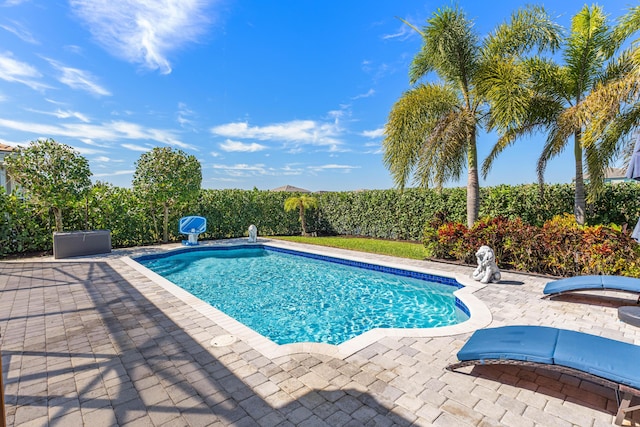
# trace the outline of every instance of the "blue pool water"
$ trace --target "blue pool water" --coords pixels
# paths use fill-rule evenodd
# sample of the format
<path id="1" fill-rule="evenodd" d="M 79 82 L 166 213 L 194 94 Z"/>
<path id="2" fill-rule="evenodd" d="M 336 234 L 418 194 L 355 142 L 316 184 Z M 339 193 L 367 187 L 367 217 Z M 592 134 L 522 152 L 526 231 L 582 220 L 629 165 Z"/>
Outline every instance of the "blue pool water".
<path id="1" fill-rule="evenodd" d="M 317 342 L 337 345 L 374 328 L 431 328 L 456 324 L 469 319 L 468 309 L 452 294 L 461 286 L 453 279 L 400 270 L 269 247 L 211 248 L 204 247 L 172 253 L 138 257 L 136 261 L 278 344 L 301 342 Z M 396 274 L 378 271 L 373 269 L 389 271 Z"/>

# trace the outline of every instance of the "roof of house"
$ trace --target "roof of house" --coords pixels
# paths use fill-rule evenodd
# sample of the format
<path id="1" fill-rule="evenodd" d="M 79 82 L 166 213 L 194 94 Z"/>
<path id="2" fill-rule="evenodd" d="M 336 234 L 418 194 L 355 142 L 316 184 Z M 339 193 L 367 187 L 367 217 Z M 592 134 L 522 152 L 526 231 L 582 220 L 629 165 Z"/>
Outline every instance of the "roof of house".
<path id="1" fill-rule="evenodd" d="M 270 190 L 270 191 L 275 192 L 293 192 L 306 193 L 310 193 L 311 191 L 301 188 L 289 185 L 285 185 L 285 186 L 278 187 Z"/>
<path id="2" fill-rule="evenodd" d="M 615 168 L 617 167 L 610 167 L 605 169 L 604 174 L 604 178 L 607 179 L 625 179 L 626 177 L 627 167 Z M 583 178 L 585 179 L 589 179 L 589 175 L 590 174 L 586 173 Z"/>
<path id="3" fill-rule="evenodd" d="M 14 150 L 14 147 L 4 144 L 0 143 L 0 151 L 3 151 L 10 152 Z"/>

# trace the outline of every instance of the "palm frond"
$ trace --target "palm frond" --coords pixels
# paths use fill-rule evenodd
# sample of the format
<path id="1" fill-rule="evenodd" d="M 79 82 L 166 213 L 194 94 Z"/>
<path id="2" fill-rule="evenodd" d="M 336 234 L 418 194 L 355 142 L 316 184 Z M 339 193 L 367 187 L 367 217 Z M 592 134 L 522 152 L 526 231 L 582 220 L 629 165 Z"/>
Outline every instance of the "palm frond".
<path id="1" fill-rule="evenodd" d="M 499 155 L 519 138 L 523 136 L 533 134 L 539 128 L 544 126 L 546 122 L 531 122 L 516 128 L 508 128 L 501 134 L 482 164 L 481 171 L 481 176 L 486 179 L 493 165 L 493 163 Z"/>
<path id="2" fill-rule="evenodd" d="M 513 60 L 497 60 L 485 62 L 478 73 L 477 89 L 490 104 L 491 120 L 490 127 L 496 127 L 501 128 L 514 125 L 519 126 L 527 112 L 531 91 L 528 84 L 529 75 L 523 64 Z"/>
<path id="3" fill-rule="evenodd" d="M 520 117 L 516 121 L 512 118 L 511 122 L 506 121 L 499 124 L 494 118 L 494 114 L 502 107 L 492 108 L 490 117 L 488 122 L 490 129 L 498 128 L 500 137 L 482 164 L 481 171 L 483 178 L 487 177 L 496 158 L 508 147 L 514 143 L 517 139 L 551 127 L 554 123 L 559 114 L 563 111 L 564 107 L 563 103 L 556 99 L 545 96 L 533 96 L 526 99 L 526 108 L 524 108 Z"/>
<path id="4" fill-rule="evenodd" d="M 585 144 L 593 144 L 603 139 L 620 138 L 632 131 L 640 122 L 637 112 L 638 99 L 640 95 L 640 83 L 634 73 L 628 73 L 620 78 L 611 81 L 605 84 L 599 84 L 583 101 L 578 107 L 577 112 L 581 120 L 585 124 L 584 137 Z"/>
<path id="5" fill-rule="evenodd" d="M 479 40 L 477 34 L 473 30 L 473 24 L 459 8 L 446 7 L 435 12 L 422 31 L 424 44 L 422 49 L 412 64 L 410 72 L 411 81 L 414 83 L 424 76 L 423 70 L 434 70 L 445 82 L 456 84 L 464 93 L 477 67 L 479 47 Z"/>
<path id="6" fill-rule="evenodd" d="M 586 5 L 572 18 L 571 33 L 567 40 L 567 48 L 564 53 L 564 59 L 574 83 L 573 94 L 578 99 L 593 86 L 604 66 L 605 62 L 618 48 L 613 32 L 607 23 L 606 16 L 602 8 L 596 5 L 590 7 Z"/>
<path id="7" fill-rule="evenodd" d="M 466 110 L 452 111 L 442 116 L 423 146 L 416 169 L 415 182 L 422 186 L 428 187 L 432 185 L 440 188 L 446 181 L 458 179 L 465 169 L 466 161 L 467 144 L 470 136 L 475 130 L 476 119 L 473 112 Z"/>
<path id="8" fill-rule="evenodd" d="M 487 57 L 519 57 L 535 49 L 539 54 L 547 50 L 555 52 L 561 45 L 562 28 L 550 18 L 543 6 L 528 6 L 519 9 L 511 15 L 510 21 L 502 24 L 486 38 L 483 47 L 483 54 Z"/>
<path id="9" fill-rule="evenodd" d="M 429 84 L 422 84 L 404 93 L 392 108 L 384 132 L 385 136 L 382 143 L 383 149 L 383 160 L 398 187 L 404 188 L 410 177 L 419 158 L 421 149 L 428 137 L 434 130 L 441 117 L 456 109 L 459 102 L 455 92 L 449 87 L 443 85 Z"/>
<path id="10" fill-rule="evenodd" d="M 619 23 L 614 30 L 614 37 L 617 43 L 621 44 L 623 42 L 636 32 L 640 30 L 640 6 L 635 6 L 630 8 L 628 12 L 619 19 Z"/>
<path id="11" fill-rule="evenodd" d="M 538 179 L 540 183 L 544 182 L 544 173 L 549 160 L 553 159 L 563 152 L 567 145 L 569 138 L 580 131 L 580 124 L 575 114 L 571 114 L 570 109 L 568 113 L 565 109 L 558 117 L 556 121 L 548 126 L 549 133 L 541 154 L 538 161 L 537 168 Z"/>

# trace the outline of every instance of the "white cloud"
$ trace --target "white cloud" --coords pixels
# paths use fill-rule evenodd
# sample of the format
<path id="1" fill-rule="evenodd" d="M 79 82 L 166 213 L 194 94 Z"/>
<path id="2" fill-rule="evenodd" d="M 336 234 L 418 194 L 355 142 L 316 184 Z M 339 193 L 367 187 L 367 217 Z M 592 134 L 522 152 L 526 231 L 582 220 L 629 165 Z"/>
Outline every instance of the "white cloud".
<path id="1" fill-rule="evenodd" d="M 300 175 L 305 171 L 301 168 L 293 167 L 292 165 L 287 165 L 281 169 L 281 175 L 292 176 Z"/>
<path id="2" fill-rule="evenodd" d="M 57 109 L 56 111 L 45 111 L 33 109 L 27 109 L 27 111 L 53 116 L 62 119 L 71 118 L 75 118 L 85 123 L 91 122 L 87 116 L 82 113 L 74 111 Z"/>
<path id="3" fill-rule="evenodd" d="M 43 76 L 38 72 L 36 68 L 26 63 L 14 59 L 12 52 L 5 52 L 0 55 L 0 79 L 10 82 L 22 83 L 35 90 L 41 90 L 49 87 L 48 86 L 36 80 Z"/>
<path id="4" fill-rule="evenodd" d="M 228 139 L 223 143 L 219 144 L 219 146 L 223 151 L 230 152 L 254 152 L 261 151 L 267 149 L 267 146 L 256 143 L 244 143 L 237 141 L 233 141 Z"/>
<path id="5" fill-rule="evenodd" d="M 167 74 L 171 72 L 171 66 L 167 57 L 172 52 L 191 42 L 195 42 L 205 32 L 211 11 L 205 10 L 211 1 L 205 0 L 70 0 L 70 5 L 78 17 L 84 22 L 96 41 L 113 55 L 133 63 L 140 63 L 146 68 Z"/>
<path id="6" fill-rule="evenodd" d="M 134 144 L 124 143 L 126 144 L 121 144 L 122 147 L 132 151 L 143 152 L 147 152 L 152 150 L 152 147 L 137 145 L 138 144 Z"/>
<path id="7" fill-rule="evenodd" d="M 416 30 L 412 28 L 408 25 L 402 22 L 398 29 L 395 33 L 382 35 L 382 38 L 386 40 L 391 39 L 396 39 L 400 41 L 405 41 L 410 38 L 421 36 Z M 420 26 L 415 26 L 418 28 Z"/>
<path id="8" fill-rule="evenodd" d="M 235 122 L 213 127 L 210 131 L 215 135 L 243 139 L 254 139 L 266 141 L 271 141 L 282 142 L 286 144 L 305 144 L 321 146 L 328 146 L 335 149 L 337 146 L 342 145 L 342 141 L 338 139 L 341 131 L 337 121 L 330 123 L 325 123 L 308 120 L 296 120 L 288 122 L 275 124 L 264 126 L 250 126 L 245 122 Z"/>
<path id="9" fill-rule="evenodd" d="M 185 103 L 180 102 L 178 105 L 177 119 L 176 119 L 180 126 L 184 127 L 187 125 L 191 125 L 195 122 L 188 118 L 194 116 L 194 112 L 192 110 L 188 109 Z"/>
<path id="10" fill-rule="evenodd" d="M 93 174 L 93 177 L 97 178 L 104 177 L 114 176 L 119 175 L 117 176 L 124 175 L 131 175 L 135 173 L 135 170 L 122 170 L 120 171 L 115 171 L 106 173 L 98 174 Z"/>
<path id="11" fill-rule="evenodd" d="M 44 100 L 52 104 L 57 105 L 67 105 L 64 102 L 56 101 L 52 99 L 48 98 L 44 98 Z"/>
<path id="12" fill-rule="evenodd" d="M 355 100 L 363 98 L 367 98 L 372 96 L 375 94 L 375 90 L 374 89 L 370 89 L 365 93 L 357 95 L 351 99 Z"/>
<path id="13" fill-rule="evenodd" d="M 5 0 L 2 5 L 7 7 L 20 5 L 21 4 L 27 2 L 31 0 Z"/>
<path id="14" fill-rule="evenodd" d="M 79 112 L 66 110 L 67 111 L 65 111 L 58 109 L 57 111 L 53 113 L 56 117 L 61 118 L 75 118 L 81 121 L 86 123 L 90 122 L 89 118 L 83 114 Z"/>
<path id="15" fill-rule="evenodd" d="M 369 138 L 379 138 L 383 136 L 384 134 L 384 128 L 379 128 L 374 130 L 364 131 L 363 130 L 362 135 Z"/>
<path id="16" fill-rule="evenodd" d="M 91 148 L 74 146 L 74 149 L 83 155 L 91 155 L 95 154 L 104 153 L 104 150 L 99 150 Z"/>
<path id="17" fill-rule="evenodd" d="M 83 48 L 77 45 L 67 45 L 63 48 L 67 51 L 78 55 L 82 53 L 83 52 Z"/>
<path id="18" fill-rule="evenodd" d="M 28 29 L 18 22 L 14 21 L 10 21 L 12 25 L 2 24 L 0 27 L 16 36 L 26 43 L 35 44 L 39 44 L 39 43 L 28 30 Z"/>
<path id="19" fill-rule="evenodd" d="M 309 166 L 308 169 L 314 172 L 319 172 L 328 170 L 337 171 L 341 171 L 345 173 L 348 173 L 355 169 L 359 169 L 361 166 L 342 165 L 336 164 L 326 164 L 328 165 L 314 166 Z"/>
<path id="20" fill-rule="evenodd" d="M 213 164 L 213 169 L 220 171 L 229 176 L 236 177 L 247 177 L 254 176 L 267 175 L 267 169 L 264 164 L 258 164 L 254 165 L 244 164 L 227 165 L 219 164 Z"/>
<path id="21" fill-rule="evenodd" d="M 211 178 L 205 179 L 203 177 L 204 182 L 224 182 L 226 183 L 233 182 L 235 183 L 241 181 L 240 179 L 223 177 L 216 176 Z"/>
<path id="22" fill-rule="evenodd" d="M 236 179 L 239 178 L 262 176 L 293 176 L 302 175 L 306 171 L 302 168 L 297 166 L 296 164 L 286 165 L 282 167 L 268 167 L 264 164 L 256 164 L 252 165 L 248 164 L 237 164 L 231 165 L 219 164 L 215 164 L 211 167 L 219 174 Z"/>
<path id="23" fill-rule="evenodd" d="M 90 138 L 78 138 L 80 141 L 88 145 L 100 147 L 107 148 L 111 147 L 111 145 L 107 143 L 98 143 L 93 140 Z"/>
<path id="24" fill-rule="evenodd" d="M 0 128 L 5 128 L 43 135 L 69 137 L 84 140 L 88 139 L 91 140 L 114 141 L 121 140 L 148 140 L 168 145 L 197 151 L 196 148 L 182 142 L 177 139 L 172 131 L 150 128 L 146 128 L 134 123 L 119 121 L 113 121 L 101 124 L 69 123 L 53 125 L 39 123 L 14 121 L 0 118 Z M 144 148 L 145 151 L 150 148 Z"/>
<path id="25" fill-rule="evenodd" d="M 87 71 L 65 66 L 57 61 L 48 58 L 49 63 L 61 73 L 60 77 L 57 79 L 62 83 L 72 88 L 85 91 L 95 95 L 104 96 L 109 96 L 112 94 L 107 90 L 95 82 L 95 77 L 93 76 Z"/>
<path id="26" fill-rule="evenodd" d="M 365 143 L 363 146 L 369 148 L 366 150 L 362 152 L 365 154 L 376 154 L 374 155 L 382 154 L 383 152 L 380 142 L 372 142 L 368 143 Z"/>

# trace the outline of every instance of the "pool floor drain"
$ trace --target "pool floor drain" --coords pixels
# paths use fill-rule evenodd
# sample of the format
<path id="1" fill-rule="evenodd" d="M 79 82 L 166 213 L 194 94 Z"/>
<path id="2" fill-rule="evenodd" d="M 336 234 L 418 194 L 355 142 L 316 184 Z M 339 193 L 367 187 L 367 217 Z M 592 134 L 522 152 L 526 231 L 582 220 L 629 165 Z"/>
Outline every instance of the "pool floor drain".
<path id="1" fill-rule="evenodd" d="M 237 339 L 235 336 L 231 335 L 222 335 L 214 337 L 211 341 L 211 345 L 215 347 L 221 347 L 230 345 L 234 343 Z"/>

